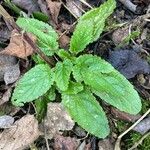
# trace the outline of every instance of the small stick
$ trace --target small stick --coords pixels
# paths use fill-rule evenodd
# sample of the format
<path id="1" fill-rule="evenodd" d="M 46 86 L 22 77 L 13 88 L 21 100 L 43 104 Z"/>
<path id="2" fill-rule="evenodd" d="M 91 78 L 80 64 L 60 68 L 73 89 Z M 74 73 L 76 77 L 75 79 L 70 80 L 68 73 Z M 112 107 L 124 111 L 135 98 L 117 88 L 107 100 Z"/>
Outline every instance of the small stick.
<path id="1" fill-rule="evenodd" d="M 41 58 L 51 66 L 54 66 L 54 62 L 53 61 L 51 57 L 51 59 L 44 54 L 37 46 L 27 34 L 26 32 L 22 34 L 24 35 L 23 36 L 24 38 L 33 49 L 35 53 L 39 54 Z M 11 25 L 13 29 L 15 29 L 20 33 L 22 33 L 22 29 L 17 25 L 13 18 L 14 17 L 11 17 L 3 7 L 0 3 L 0 13 L 4 18 L 10 25 L 10 27 Z"/>
<path id="2" fill-rule="evenodd" d="M 87 0 L 78 0 L 80 1 L 85 5 L 92 9 L 93 8 L 90 4 L 85 1 Z"/>
<path id="3" fill-rule="evenodd" d="M 129 0 L 119 0 L 121 3 L 131 11 L 135 13 L 137 5 L 135 5 Z"/>
<path id="4" fill-rule="evenodd" d="M 137 148 L 138 145 L 142 144 L 143 140 L 149 136 L 150 136 L 150 132 L 147 133 L 137 142 L 130 148 L 129 149 L 129 150 L 133 150 L 133 149 Z"/>
<path id="5" fill-rule="evenodd" d="M 148 109 L 148 111 L 138 120 L 129 128 L 119 136 L 117 140 L 115 145 L 115 149 L 113 150 L 120 150 L 120 144 L 121 138 L 125 135 L 131 130 L 139 123 L 150 113 L 150 109 Z"/>

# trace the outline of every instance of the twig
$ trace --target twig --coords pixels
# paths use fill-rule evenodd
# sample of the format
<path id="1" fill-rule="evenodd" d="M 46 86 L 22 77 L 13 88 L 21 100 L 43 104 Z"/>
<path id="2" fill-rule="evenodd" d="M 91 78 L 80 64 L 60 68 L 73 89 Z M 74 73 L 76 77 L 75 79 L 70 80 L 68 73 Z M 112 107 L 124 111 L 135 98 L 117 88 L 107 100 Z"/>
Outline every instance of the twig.
<path id="1" fill-rule="evenodd" d="M 120 150 L 120 144 L 121 138 L 125 135 L 131 130 L 139 123 L 150 113 L 150 109 L 148 109 L 148 111 L 138 120 L 129 128 L 119 136 L 116 142 L 115 146 L 115 150 Z"/>
<path id="2" fill-rule="evenodd" d="M 92 9 L 93 8 L 90 4 L 85 1 L 87 0 L 78 0 L 80 1 L 85 5 Z"/>
<path id="3" fill-rule="evenodd" d="M 54 62 L 53 61 L 51 57 L 51 59 L 44 54 L 37 46 L 27 34 L 26 32 L 22 34 L 24 35 L 23 36 L 24 38 L 27 42 L 33 49 L 35 53 L 39 54 L 41 58 L 51 66 L 54 66 Z M 14 17 L 11 17 L 3 7 L 0 3 L 0 13 L 9 24 L 13 29 L 15 29 L 20 33 L 22 33 L 22 29 L 17 25 L 13 18 Z"/>
<path id="4" fill-rule="evenodd" d="M 65 34 L 76 24 L 78 20 L 76 21 L 71 25 L 70 26 L 70 27 L 63 32 L 59 37 L 59 39 Z"/>
<path id="5" fill-rule="evenodd" d="M 138 145 L 140 145 L 143 141 L 143 140 L 149 136 L 150 134 L 150 132 L 147 133 L 137 142 L 130 148 L 128 149 L 131 150 L 132 150 L 138 147 Z"/>
<path id="6" fill-rule="evenodd" d="M 137 6 L 133 4 L 130 0 L 119 0 L 121 3 L 131 11 L 135 13 L 136 9 Z"/>

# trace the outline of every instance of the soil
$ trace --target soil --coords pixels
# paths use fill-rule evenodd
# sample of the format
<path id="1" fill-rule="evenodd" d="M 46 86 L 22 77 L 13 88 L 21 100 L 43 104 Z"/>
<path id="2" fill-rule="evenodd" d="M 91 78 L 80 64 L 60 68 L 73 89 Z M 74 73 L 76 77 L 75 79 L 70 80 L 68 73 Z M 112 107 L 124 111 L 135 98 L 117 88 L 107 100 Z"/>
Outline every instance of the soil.
<path id="1" fill-rule="evenodd" d="M 88 45 L 84 53 L 96 55 L 104 59 L 110 63 L 134 85 L 134 87 L 138 92 L 142 101 L 142 109 L 140 113 L 136 115 L 131 115 L 120 111 L 115 108 L 104 103 L 105 110 L 108 118 L 111 132 L 105 139 L 100 139 L 88 133 L 78 125 L 72 121 L 69 115 L 65 112 L 60 104 L 60 97 L 59 93 L 56 93 L 55 104 L 50 107 L 44 99 L 40 98 L 41 103 L 45 109 L 43 110 L 38 110 L 39 103 L 34 102 L 28 103 L 21 107 L 14 106 L 11 102 L 11 96 L 18 80 L 31 68 L 35 65 L 34 57 L 34 48 L 26 41 L 22 37 L 22 35 L 13 29 L 5 18 L 0 17 L 0 150 L 7 150 L 27 149 L 48 150 L 114 150 L 118 136 L 128 129 L 132 125 L 144 114 L 149 110 L 150 106 L 150 0 L 117 0 L 117 5 L 115 10 L 111 16 L 106 21 L 104 30 L 99 39 L 93 43 Z M 5 0 L 0 3 L 5 9 L 14 19 L 16 21 L 19 16 L 22 15 L 26 17 L 34 17 L 51 25 L 60 36 L 59 43 L 62 48 L 68 49 L 70 40 L 76 25 L 78 18 L 87 11 L 91 9 L 99 6 L 107 0 L 87 0 L 83 2 L 80 0 L 64 0 L 60 1 L 54 0 L 13 0 L 10 2 Z M 122 137 L 120 144 L 120 149 L 125 150 L 129 149 L 148 150 L 150 149 L 150 136 L 149 132 L 150 128 L 150 113 L 138 125 Z M 36 37 L 30 36 L 33 41 L 32 45 L 35 45 Z M 60 58 L 54 57 L 52 63 L 55 61 Z M 37 13 L 38 10 L 41 14 Z"/>

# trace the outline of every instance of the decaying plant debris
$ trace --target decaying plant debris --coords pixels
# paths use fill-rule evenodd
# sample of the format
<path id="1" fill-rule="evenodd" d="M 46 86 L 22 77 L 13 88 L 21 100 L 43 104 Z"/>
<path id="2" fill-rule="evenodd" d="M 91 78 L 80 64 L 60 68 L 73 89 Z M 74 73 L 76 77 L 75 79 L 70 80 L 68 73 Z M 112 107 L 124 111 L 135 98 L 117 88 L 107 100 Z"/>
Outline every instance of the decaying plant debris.
<path id="1" fill-rule="evenodd" d="M 90 32 L 83 38 L 79 40 L 79 46 L 72 45 L 69 51 L 80 51 L 78 55 L 91 54 L 96 55 L 104 59 L 110 63 L 134 85 L 135 90 L 138 91 L 142 104 L 142 110 L 136 115 L 132 115 L 118 110 L 107 104 L 98 97 L 95 98 L 101 103 L 95 103 L 101 105 L 107 115 L 110 127 L 110 134 L 104 139 L 99 138 L 87 132 L 80 126 L 81 122 L 76 125 L 60 104 L 61 98 L 69 99 L 73 99 L 73 96 L 67 97 L 67 93 L 78 95 L 78 92 L 84 90 L 81 84 L 74 85 L 75 80 L 68 84 L 69 90 L 61 97 L 59 93 L 66 88 L 65 85 L 59 87 L 58 85 L 61 81 L 67 83 L 65 79 L 58 81 L 60 74 L 54 79 L 55 83 L 47 93 L 42 96 L 39 94 L 34 102 L 28 99 L 24 107 L 22 101 L 20 101 L 18 107 L 12 105 L 11 101 L 14 90 L 20 80 L 25 73 L 37 64 L 43 64 L 47 63 L 49 66 L 54 67 L 57 61 L 64 59 L 71 59 L 68 53 L 69 45 L 72 41 L 71 37 L 75 35 L 76 26 L 79 21 L 79 17 L 89 11 L 102 5 L 106 0 L 97 0 L 93 1 L 89 0 L 64 0 L 60 1 L 56 0 L 40 0 L 36 1 L 32 0 L 4 0 L 0 6 L 1 21 L 0 28 L 1 26 L 0 45 L 0 104 L 0 108 L 6 108 L 0 110 L 0 149 L 4 150 L 29 149 L 64 149 L 100 149 L 132 149 L 136 148 L 140 150 L 150 149 L 149 121 L 150 107 L 150 74 L 150 44 L 149 40 L 150 30 L 150 2 L 144 0 L 138 1 L 126 0 L 117 0 L 117 6 L 110 16 L 106 20 L 105 27 L 100 37 L 93 41 L 88 39 Z M 42 21 L 51 25 L 56 33 L 58 33 L 57 41 L 61 48 L 65 48 L 65 51 L 61 49 L 61 53 L 53 55 L 52 58 L 50 52 L 46 53 L 41 50 L 42 47 L 38 35 L 24 32 L 26 31 L 15 22 L 20 17 L 33 18 Z M 98 126 L 95 119 L 90 131 Z M 75 114 L 80 118 L 87 110 Z M 86 32 L 86 28 L 90 28 L 90 23 L 85 26 L 81 26 Z M 82 44 L 87 40 L 90 44 L 82 47 Z M 49 33 L 46 28 L 41 31 L 45 34 Z M 76 62 L 74 57 L 72 57 L 73 67 Z M 89 83 L 90 80 L 96 82 L 90 78 L 84 82 Z M 30 95 L 24 95 L 23 98 L 28 98 Z M 57 73 L 61 68 L 59 63 Z M 74 73 L 72 73 L 70 78 L 74 78 Z M 78 59 L 78 66 L 79 64 L 82 59 Z M 71 88 L 75 85 L 78 89 Z M 89 86 L 84 94 L 89 91 Z M 105 68 L 103 75 L 107 73 Z M 81 79 L 79 75 L 75 79 Z M 76 111 L 80 110 L 76 105 Z M 32 90 L 29 88 L 26 93 Z M 119 92 L 119 90 L 114 90 L 114 92 Z M 80 103 L 84 106 L 85 102 Z M 37 90 L 43 90 L 36 87 Z M 86 121 L 88 116 L 84 117 Z M 95 90 L 94 94 L 98 95 Z M 81 50 L 85 48 L 85 52 Z M 69 61 L 68 61 L 65 65 L 67 66 Z M 93 72 L 95 66 L 93 64 Z M 55 45 L 49 45 L 50 47 Z M 37 79 L 39 77 L 37 73 Z"/>

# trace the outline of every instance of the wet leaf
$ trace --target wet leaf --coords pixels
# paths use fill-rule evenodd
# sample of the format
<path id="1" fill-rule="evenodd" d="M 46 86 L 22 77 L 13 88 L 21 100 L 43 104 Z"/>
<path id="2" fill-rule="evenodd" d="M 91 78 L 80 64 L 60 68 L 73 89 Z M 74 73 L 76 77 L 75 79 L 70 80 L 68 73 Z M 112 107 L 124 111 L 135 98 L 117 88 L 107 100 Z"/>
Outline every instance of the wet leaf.
<path id="1" fill-rule="evenodd" d="M 13 3 L 18 6 L 26 10 L 30 13 L 37 11 L 39 11 L 39 9 L 38 4 L 36 0 L 12 0 Z"/>
<path id="2" fill-rule="evenodd" d="M 10 84 L 14 82 L 18 79 L 20 75 L 20 70 L 18 62 L 16 65 L 12 66 L 5 72 L 4 76 L 4 80 L 6 85 Z"/>
<path id="3" fill-rule="evenodd" d="M 121 73 L 128 79 L 135 77 L 135 75 L 140 74 L 146 74 L 150 73 L 150 65 L 143 59 L 139 57 L 137 53 L 132 50 L 120 50 L 111 52 L 110 53 L 108 61 Z"/>
<path id="4" fill-rule="evenodd" d="M 10 116 L 6 115 L 2 116 L 0 116 L 0 128 L 10 128 L 14 122 L 14 118 Z"/>
<path id="5" fill-rule="evenodd" d="M 6 84 L 9 84 L 14 82 L 19 78 L 20 74 L 19 64 L 18 63 L 16 58 L 15 57 L 1 54 L 0 57 L 0 81 L 5 81 Z"/>
<path id="6" fill-rule="evenodd" d="M 143 120 L 135 127 L 132 129 L 134 130 L 142 134 L 142 135 L 146 133 L 146 132 L 150 130 L 150 117 L 146 118 Z"/>

